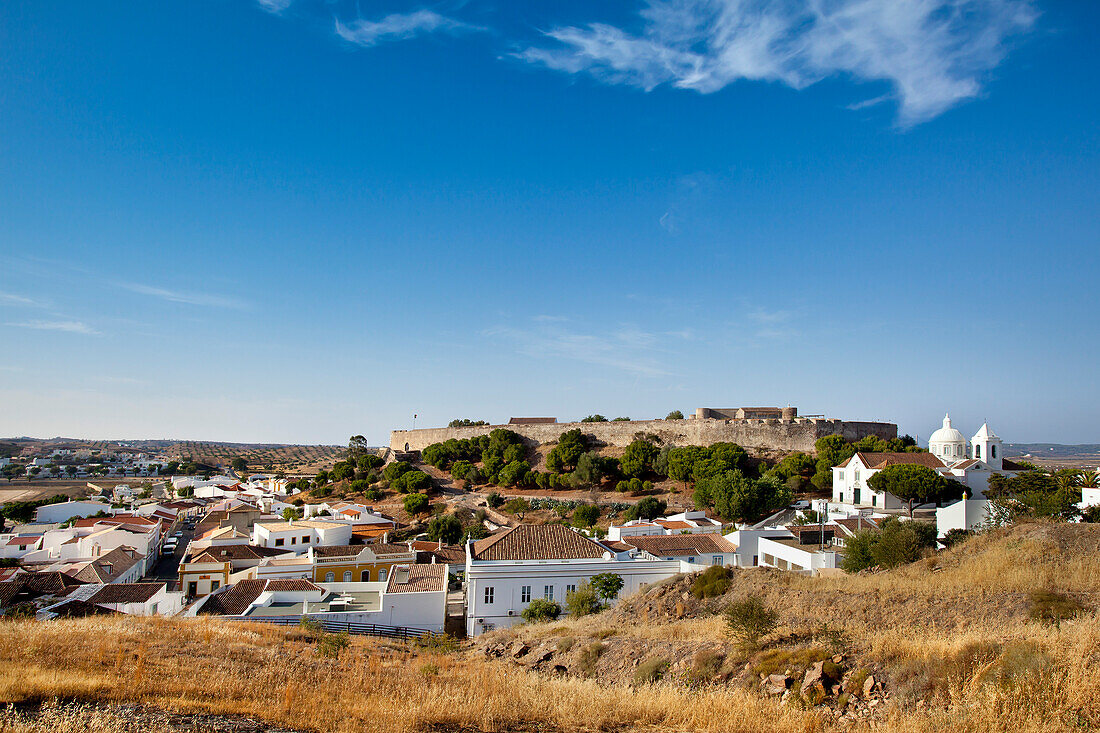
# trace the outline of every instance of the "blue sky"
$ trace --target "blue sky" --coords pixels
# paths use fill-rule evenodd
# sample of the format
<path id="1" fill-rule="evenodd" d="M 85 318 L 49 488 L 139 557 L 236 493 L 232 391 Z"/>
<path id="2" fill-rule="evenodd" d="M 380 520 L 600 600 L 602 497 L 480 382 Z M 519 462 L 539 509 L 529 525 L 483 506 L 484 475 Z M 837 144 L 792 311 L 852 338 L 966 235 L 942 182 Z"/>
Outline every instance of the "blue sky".
<path id="1" fill-rule="evenodd" d="M 339 443 L 355 432 L 382 444 L 391 428 L 442 424 L 457 416 L 502 421 L 513 415 L 653 417 L 701 406 L 796 405 L 805 413 L 895 422 L 925 438 L 949 409 L 961 430 L 974 432 L 984 419 L 1007 441 L 1099 442 L 1100 142 L 1096 3 L 1007 0 L 654 1 L 648 4 L 454 2 L 432 5 L 318 0 L 190 0 L 182 4 L 24 1 L 0 6 L 0 435 L 174 438 Z"/>

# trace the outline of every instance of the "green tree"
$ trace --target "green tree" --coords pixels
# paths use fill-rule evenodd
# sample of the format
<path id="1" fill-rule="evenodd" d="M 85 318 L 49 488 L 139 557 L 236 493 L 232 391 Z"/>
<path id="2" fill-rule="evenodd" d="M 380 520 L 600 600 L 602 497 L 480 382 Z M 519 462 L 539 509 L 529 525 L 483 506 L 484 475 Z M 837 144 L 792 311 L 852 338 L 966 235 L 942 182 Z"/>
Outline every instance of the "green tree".
<path id="1" fill-rule="evenodd" d="M 855 448 L 840 435 L 829 435 L 818 439 L 815 444 L 815 451 L 817 459 L 815 474 L 811 482 L 819 489 L 823 491 L 829 491 L 832 487 L 832 467 L 839 465 L 855 454 Z"/>
<path id="2" fill-rule="evenodd" d="M 567 592 L 565 602 L 566 607 L 572 617 L 577 618 L 597 613 L 603 608 L 590 581 L 578 585 L 576 590 Z"/>
<path id="3" fill-rule="evenodd" d="M 402 473 L 392 484 L 398 492 L 412 494 L 426 491 L 430 489 L 431 485 L 431 478 L 424 472 L 417 470 L 413 470 Z"/>
<path id="4" fill-rule="evenodd" d="M 601 511 L 598 505 L 592 504 L 583 504 L 575 509 L 573 513 L 573 525 L 579 527 L 591 527 L 595 525 L 599 518 Z"/>
<path id="5" fill-rule="evenodd" d="M 731 604 L 726 611 L 726 618 L 728 630 L 745 648 L 758 648 L 761 639 L 774 632 L 778 626 L 779 614 L 774 610 L 766 606 L 760 598 L 754 595 L 750 595 L 738 602 Z"/>
<path id="6" fill-rule="evenodd" d="M 687 446 L 683 447 L 670 449 L 667 455 L 668 477 L 674 480 L 682 482 L 686 486 L 692 478 L 696 462 L 709 458 L 709 450 L 702 446 Z"/>
<path id="7" fill-rule="evenodd" d="M 509 463 L 500 469 L 499 474 L 499 480 L 502 485 L 509 486 L 515 486 L 519 484 L 530 470 L 530 465 L 525 461 L 520 461 L 516 460 Z"/>
<path id="8" fill-rule="evenodd" d="M 521 613 L 522 618 L 529 623 L 553 621 L 559 617 L 562 611 L 561 606 L 557 603 L 553 601 L 542 599 L 534 599 Z"/>
<path id="9" fill-rule="evenodd" d="M 449 422 L 448 427 L 453 428 L 479 426 L 488 425 L 488 422 L 481 420 L 473 420 L 464 418 L 462 419 L 455 419 Z"/>
<path id="10" fill-rule="evenodd" d="M 282 518 L 286 521 L 296 520 L 301 518 L 303 514 L 302 510 L 292 507 L 287 507 L 283 509 Z"/>
<path id="11" fill-rule="evenodd" d="M 393 481 L 406 472 L 413 470 L 411 465 L 409 463 L 401 461 L 394 461 L 385 467 L 383 471 L 384 478 L 388 481 Z"/>
<path id="12" fill-rule="evenodd" d="M 405 511 L 412 516 L 417 516 L 424 513 L 428 509 L 429 503 L 429 499 L 425 494 L 419 493 L 410 493 L 404 497 L 402 501 Z"/>
<path id="13" fill-rule="evenodd" d="M 684 419 L 683 413 L 679 410 L 674 410 L 666 416 L 665 420 L 680 420 Z"/>
<path id="14" fill-rule="evenodd" d="M 530 503 L 525 499 L 518 497 L 506 502 L 503 506 L 504 511 L 510 514 L 517 515 L 521 515 L 530 510 Z"/>
<path id="15" fill-rule="evenodd" d="M 557 444 L 548 454 L 546 460 L 546 466 L 548 470 L 561 474 L 574 471 L 578 461 L 587 450 L 587 439 L 578 428 L 565 432 L 560 436 Z"/>
<path id="16" fill-rule="evenodd" d="M 573 475 L 580 483 L 590 485 L 598 485 L 607 477 L 612 476 L 617 470 L 617 464 L 613 458 L 603 458 L 591 450 L 582 454 L 577 461 L 577 465 Z"/>
<path id="17" fill-rule="evenodd" d="M 432 541 L 437 541 L 441 540 L 446 544 L 454 544 L 460 541 L 463 535 L 464 529 L 458 518 L 453 515 L 434 516 L 430 521 L 428 526 L 427 535 L 428 539 Z"/>
<path id="18" fill-rule="evenodd" d="M 349 439 L 348 450 L 349 459 L 355 462 L 361 457 L 369 454 L 369 446 L 366 439 L 363 435 L 354 435 Z"/>
<path id="19" fill-rule="evenodd" d="M 927 466 L 912 464 L 893 464 L 871 475 L 867 480 L 868 486 L 876 491 L 889 493 L 907 503 L 909 516 L 912 519 L 914 505 L 937 501 L 947 493 L 948 486 L 943 476 Z"/>
<path id="20" fill-rule="evenodd" d="M 640 478 L 652 472 L 653 464 L 660 452 L 658 448 L 650 442 L 645 440 L 634 440 L 626 448 L 620 462 L 620 469 L 625 476 Z"/>
<path id="21" fill-rule="evenodd" d="M 623 514 L 624 519 L 630 521 L 636 519 L 643 519 L 650 520 L 663 515 L 667 508 L 667 503 L 650 496 L 646 496 L 634 505 L 625 510 Z"/>
<path id="22" fill-rule="evenodd" d="M 608 420 L 605 416 L 598 414 L 594 414 L 581 419 L 582 424 L 583 423 L 604 422 L 608 422 Z"/>
<path id="23" fill-rule="evenodd" d="M 246 460 L 242 456 L 237 456 L 232 459 L 231 463 L 231 467 L 233 471 L 238 472 L 243 472 L 247 470 L 248 464 Z"/>
<path id="24" fill-rule="evenodd" d="M 604 603 L 608 603 L 616 598 L 624 585 L 624 581 L 622 577 L 614 573 L 606 572 L 592 576 L 589 581 L 599 597 Z"/>
<path id="25" fill-rule="evenodd" d="M 486 502 L 489 507 L 494 509 L 501 506 L 504 502 L 503 498 L 496 492 L 490 492 L 486 497 Z"/>

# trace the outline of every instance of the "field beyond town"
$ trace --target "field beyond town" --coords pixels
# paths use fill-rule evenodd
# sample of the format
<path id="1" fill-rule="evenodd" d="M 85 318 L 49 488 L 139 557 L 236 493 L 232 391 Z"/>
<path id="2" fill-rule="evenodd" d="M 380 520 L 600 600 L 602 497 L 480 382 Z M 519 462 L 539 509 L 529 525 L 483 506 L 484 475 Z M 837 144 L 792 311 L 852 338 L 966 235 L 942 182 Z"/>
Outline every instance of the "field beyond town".
<path id="1" fill-rule="evenodd" d="M 13 704 L 0 719 L 0 731 L 267 730 L 320 731 L 754 731 L 888 730 L 893 731 L 1052 731 L 1100 728 L 1100 636 L 1100 526 L 1034 522 L 976 536 L 942 553 L 893 571 L 834 577 L 810 577 L 762 569 L 737 570 L 726 594 L 700 601 L 687 592 L 692 579 L 673 578 L 596 615 L 492 632 L 475 641 L 419 647 L 355 637 L 343 650 L 315 632 L 209 620 L 146 619 L 121 616 L 47 622 L 5 620 L 0 627 L 0 702 Z M 755 648 L 740 647 L 726 632 L 723 609 L 751 594 L 779 613 L 779 628 Z M 823 693 L 797 694 L 815 659 L 837 682 Z M 790 678 L 791 689 L 783 695 L 767 694 L 760 681 L 769 674 Z"/>

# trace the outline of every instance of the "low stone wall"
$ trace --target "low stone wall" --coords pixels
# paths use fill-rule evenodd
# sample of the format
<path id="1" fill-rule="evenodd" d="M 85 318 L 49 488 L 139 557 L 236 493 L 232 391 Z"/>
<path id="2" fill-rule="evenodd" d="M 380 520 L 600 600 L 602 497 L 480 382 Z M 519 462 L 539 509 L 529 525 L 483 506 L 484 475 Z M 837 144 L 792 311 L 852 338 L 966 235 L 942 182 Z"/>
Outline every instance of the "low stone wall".
<path id="1" fill-rule="evenodd" d="M 856 422 L 819 418 L 798 418 L 791 420 L 770 419 L 750 420 L 695 419 L 628 421 L 593 423 L 566 423 L 459 427 L 392 431 L 390 447 L 393 451 L 422 450 L 429 445 L 453 438 L 460 439 L 486 435 L 498 427 L 512 430 L 535 444 L 556 443 L 562 433 L 577 428 L 606 446 L 625 447 L 640 433 L 656 435 L 662 443 L 676 446 L 693 445 L 708 445 L 719 442 L 734 442 L 751 451 L 794 451 L 813 452 L 816 440 L 826 435 L 839 434 L 851 442 L 870 434 L 885 439 L 897 438 L 897 424 L 874 422 Z"/>

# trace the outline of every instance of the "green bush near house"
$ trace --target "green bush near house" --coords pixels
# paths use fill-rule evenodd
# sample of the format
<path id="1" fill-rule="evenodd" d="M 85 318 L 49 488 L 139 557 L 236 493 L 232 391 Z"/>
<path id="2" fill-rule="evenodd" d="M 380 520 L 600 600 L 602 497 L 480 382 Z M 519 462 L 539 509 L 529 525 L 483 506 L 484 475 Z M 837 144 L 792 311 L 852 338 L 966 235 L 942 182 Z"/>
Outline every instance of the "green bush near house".
<path id="1" fill-rule="evenodd" d="M 562 609 L 560 605 L 556 602 L 544 599 L 534 599 L 523 611 L 521 615 L 524 620 L 530 623 L 545 622 L 556 620 L 561 615 Z"/>

